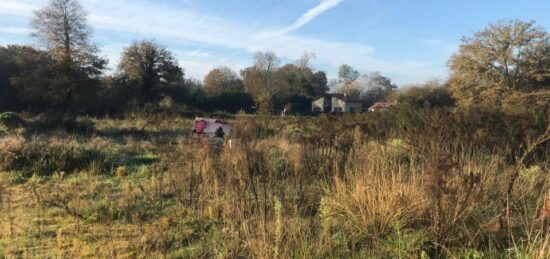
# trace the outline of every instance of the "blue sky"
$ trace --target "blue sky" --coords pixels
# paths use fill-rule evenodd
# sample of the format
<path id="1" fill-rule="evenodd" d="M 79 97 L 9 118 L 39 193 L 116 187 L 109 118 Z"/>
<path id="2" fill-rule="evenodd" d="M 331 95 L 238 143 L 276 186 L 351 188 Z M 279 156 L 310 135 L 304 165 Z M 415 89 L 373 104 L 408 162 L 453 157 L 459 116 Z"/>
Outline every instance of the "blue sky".
<path id="1" fill-rule="evenodd" d="M 312 65 L 317 69 L 326 71 L 330 78 L 335 78 L 338 66 L 344 63 L 351 65 L 363 73 L 378 71 L 402 85 L 421 82 L 434 78 L 444 79 L 448 73 L 446 63 L 451 54 L 457 50 L 461 38 L 483 29 L 486 25 L 505 19 L 535 20 L 539 26 L 550 29 L 550 1 L 546 0 L 452 0 L 218 0 L 80 0 L 89 13 L 89 21 L 94 31 L 93 41 L 101 46 L 102 54 L 108 58 L 112 68 L 116 67 L 122 49 L 135 39 L 154 39 L 171 50 L 175 54 L 188 77 L 201 79 L 214 67 L 226 65 L 237 71 L 251 64 L 253 51 L 274 51 L 285 62 L 291 62 L 306 52 L 315 52 L 317 57 Z M 0 0 L 0 45 L 13 44 L 38 44 L 37 40 L 29 36 L 30 30 L 29 21 L 33 11 L 46 4 L 48 0 Z"/>

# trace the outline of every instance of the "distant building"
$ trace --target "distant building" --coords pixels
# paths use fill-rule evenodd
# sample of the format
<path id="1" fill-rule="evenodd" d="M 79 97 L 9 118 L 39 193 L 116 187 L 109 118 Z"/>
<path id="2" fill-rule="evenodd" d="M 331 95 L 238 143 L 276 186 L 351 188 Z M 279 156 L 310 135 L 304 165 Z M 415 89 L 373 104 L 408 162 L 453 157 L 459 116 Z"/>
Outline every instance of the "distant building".
<path id="1" fill-rule="evenodd" d="M 347 113 L 364 112 L 364 106 L 362 101 L 349 97 L 345 94 L 328 94 L 312 102 L 312 113 Z"/>
<path id="2" fill-rule="evenodd" d="M 378 102 L 369 108 L 369 112 L 382 111 L 386 110 L 395 105 L 395 103 L 387 102 Z"/>

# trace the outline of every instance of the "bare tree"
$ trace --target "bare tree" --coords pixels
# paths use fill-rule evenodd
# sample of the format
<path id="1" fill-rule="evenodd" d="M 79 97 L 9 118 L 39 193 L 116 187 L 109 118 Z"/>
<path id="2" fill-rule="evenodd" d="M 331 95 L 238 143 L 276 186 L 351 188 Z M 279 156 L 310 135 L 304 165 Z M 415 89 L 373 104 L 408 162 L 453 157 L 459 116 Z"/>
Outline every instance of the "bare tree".
<path id="1" fill-rule="evenodd" d="M 90 43 L 91 29 L 87 22 L 87 12 L 83 9 L 78 0 L 50 0 L 47 6 L 39 10 L 35 11 L 35 16 L 32 20 L 32 25 L 35 30 L 32 35 L 37 37 L 45 43 L 48 49 L 54 53 L 56 58 L 62 61 L 73 61 L 76 57 L 95 50 L 95 47 Z"/>
<path id="2" fill-rule="evenodd" d="M 257 68 L 261 75 L 262 83 L 263 90 L 268 92 L 272 94 L 276 92 L 275 85 L 275 79 L 273 75 L 280 65 L 280 59 L 272 52 L 256 52 L 254 56 L 254 67 Z"/>
<path id="3" fill-rule="evenodd" d="M 68 111 L 78 107 L 82 108 L 94 102 L 93 97 L 99 85 L 99 79 L 107 64 L 107 60 L 97 55 L 99 49 L 90 42 L 91 30 L 87 22 L 87 13 L 77 0 L 50 0 L 46 6 L 36 11 L 32 20 L 34 31 L 32 35 L 38 38 L 45 44 L 49 54 L 53 59 L 50 67 L 52 71 L 50 75 L 52 80 L 42 91 L 48 91 L 54 93 L 60 107 L 64 107 Z"/>
<path id="4" fill-rule="evenodd" d="M 271 109 L 271 105 L 273 97 L 278 91 L 277 78 L 277 71 L 279 70 L 280 60 L 273 52 L 261 52 L 259 51 L 254 54 L 254 64 L 252 67 L 246 68 L 241 71 L 241 74 L 246 91 L 252 95 L 260 111 L 267 112 Z"/>
<path id="5" fill-rule="evenodd" d="M 254 65 L 241 71 L 241 74 L 243 78 L 246 90 L 254 96 L 263 95 L 273 96 L 277 90 L 276 87 L 276 72 L 279 68 L 280 64 L 279 58 L 272 52 L 256 52 L 254 55 Z"/>
<path id="6" fill-rule="evenodd" d="M 398 87 L 393 83 L 392 83 L 390 78 L 383 76 L 378 72 L 374 72 L 369 74 L 364 74 L 358 77 L 354 80 L 350 82 L 345 82 L 341 83 L 337 90 L 337 92 L 346 94 L 351 97 L 356 98 L 360 98 L 366 100 L 369 104 L 380 101 L 384 100 L 391 92 Z"/>
<path id="7" fill-rule="evenodd" d="M 312 52 L 311 53 L 305 52 L 296 62 L 296 66 L 301 69 L 311 69 L 311 61 L 317 58 L 316 54 Z"/>

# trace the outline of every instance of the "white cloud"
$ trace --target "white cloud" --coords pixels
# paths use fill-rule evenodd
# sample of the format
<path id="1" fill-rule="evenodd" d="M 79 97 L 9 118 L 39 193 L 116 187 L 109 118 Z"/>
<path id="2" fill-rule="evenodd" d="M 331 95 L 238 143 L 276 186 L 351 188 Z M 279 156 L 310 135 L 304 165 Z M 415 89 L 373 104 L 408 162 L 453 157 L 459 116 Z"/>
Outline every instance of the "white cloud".
<path id="1" fill-rule="evenodd" d="M 37 6 L 34 5 L 29 3 L 25 3 L 21 1 L 13 0 L 0 0 L 0 14 L 3 15 L 27 16 L 32 16 L 32 11 L 36 9 Z"/>
<path id="2" fill-rule="evenodd" d="M 282 34 L 285 34 L 289 32 L 293 31 L 302 27 L 320 15 L 329 10 L 335 7 L 345 0 L 323 0 L 320 4 L 313 8 L 309 10 L 298 19 L 295 23 L 281 31 Z"/>
<path id="3" fill-rule="evenodd" d="M 269 50 L 286 59 L 298 59 L 305 51 L 317 53 L 316 66 L 326 69 L 332 77 L 340 64 L 349 64 L 364 72 L 379 71 L 391 77 L 398 83 L 413 83 L 437 76 L 445 75 L 445 70 L 435 69 L 433 64 L 413 61 L 385 60 L 374 57 L 374 48 L 366 44 L 330 41 L 296 35 L 287 35 L 278 30 L 256 30 L 245 24 L 238 24 L 233 21 L 202 13 L 175 8 L 152 1 L 134 0 L 118 0 L 114 1 L 94 0 L 80 0 L 90 14 L 89 21 L 96 31 L 106 31 L 110 34 L 123 33 L 118 40 L 132 37 L 136 39 L 153 38 L 177 44 L 167 44 L 168 49 L 173 50 L 187 74 L 201 79 L 210 69 L 220 65 L 226 65 L 238 70 L 251 62 L 250 58 L 239 55 L 235 57 L 227 57 L 228 52 L 246 51 L 251 53 L 257 50 Z M 27 17 L 32 15 L 32 11 L 45 4 L 46 0 L 0 0 L 0 14 L 18 15 Z M 307 12 L 292 25 L 282 30 L 291 31 L 301 27 L 322 13 L 336 6 L 344 0 L 325 0 L 321 4 Z M 132 43 L 130 38 L 126 42 L 105 42 L 108 46 L 102 48 L 111 62 L 111 67 L 115 67 L 123 46 Z M 205 46 L 209 51 L 197 50 L 197 46 Z M 189 47 L 179 47 L 179 43 L 189 43 Z M 15 30 L 16 33 L 24 30 Z"/>
<path id="4" fill-rule="evenodd" d="M 32 32 L 31 31 L 29 28 L 21 27 L 12 27 L 7 26 L 3 27 L 0 27 L 0 32 L 22 35 L 28 35 Z"/>

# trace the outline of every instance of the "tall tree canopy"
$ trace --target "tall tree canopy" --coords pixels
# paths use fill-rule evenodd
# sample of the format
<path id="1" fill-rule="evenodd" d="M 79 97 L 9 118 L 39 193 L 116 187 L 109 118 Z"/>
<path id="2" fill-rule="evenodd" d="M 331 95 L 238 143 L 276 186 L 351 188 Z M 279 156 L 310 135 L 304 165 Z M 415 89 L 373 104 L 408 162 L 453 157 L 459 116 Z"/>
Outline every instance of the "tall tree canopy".
<path id="1" fill-rule="evenodd" d="M 262 95 L 268 95 L 270 99 L 276 92 L 277 83 L 276 72 L 280 65 L 280 59 L 272 52 L 256 52 L 254 55 L 254 63 L 252 67 L 246 68 L 241 71 L 241 76 L 242 76 L 246 91 L 251 94 L 256 98 Z"/>
<path id="2" fill-rule="evenodd" d="M 326 74 L 321 71 L 315 72 L 307 66 L 297 66 L 301 63 L 297 62 L 297 65 L 293 64 L 286 64 L 277 71 L 278 84 L 278 93 L 273 97 L 274 106 L 280 109 L 283 107 L 299 112 L 309 111 L 311 108 L 311 102 L 312 100 L 325 94 L 328 90 Z"/>
<path id="3" fill-rule="evenodd" d="M 359 78 L 361 74 L 353 67 L 349 65 L 345 64 L 344 64 L 339 67 L 338 76 L 339 83 L 347 84 L 351 83 L 355 81 Z"/>
<path id="4" fill-rule="evenodd" d="M 99 78 L 107 63 L 106 59 L 99 57 L 97 47 L 90 42 L 91 30 L 87 22 L 87 14 L 77 0 L 50 0 L 46 6 L 35 12 L 32 21 L 34 31 L 32 35 L 39 38 L 45 45 L 53 61 L 50 65 L 52 79 L 46 88 L 38 88 L 43 91 L 49 91 L 56 97 L 53 101 L 54 106 L 64 107 L 68 109 L 84 106 L 83 101 L 91 103 L 90 94 L 99 88 Z M 32 89 L 23 84 L 18 86 L 28 89 Z"/>
<path id="5" fill-rule="evenodd" d="M 451 107 L 455 105 L 455 102 L 445 85 L 441 82 L 437 80 L 430 80 L 430 81 L 420 84 L 409 85 L 405 87 L 395 95 L 393 97 L 401 104 L 405 104 L 417 108 Z"/>
<path id="6" fill-rule="evenodd" d="M 150 40 L 134 41 L 129 47 L 124 49 L 120 63 L 118 67 L 120 75 L 139 85 L 139 92 L 138 96 L 141 101 L 146 102 L 154 101 L 160 97 L 165 89 L 171 87 L 175 87 L 182 85 L 184 74 L 183 70 L 179 65 L 172 53 L 165 48 Z"/>
<path id="7" fill-rule="evenodd" d="M 273 96 L 279 91 L 277 82 L 278 80 L 276 72 L 279 68 L 280 64 L 280 59 L 272 52 L 261 52 L 259 51 L 254 54 L 254 65 L 251 67 L 243 69 L 241 73 L 246 92 L 252 95 L 258 109 L 264 113 L 268 113 L 272 108 Z"/>
<path id="8" fill-rule="evenodd" d="M 277 71 L 278 85 L 280 95 L 298 95 L 310 98 L 320 97 L 321 96 L 328 91 L 326 74 L 322 71 L 315 72 L 308 68 L 297 67 L 295 64 L 286 64 Z"/>
<path id="9" fill-rule="evenodd" d="M 97 46 L 91 43 L 90 39 L 92 31 L 87 22 L 87 13 L 77 0 L 50 0 L 49 4 L 43 8 L 36 11 L 31 23 L 34 29 L 32 35 L 39 38 L 46 46 L 56 61 L 60 62 L 64 66 L 72 66 L 82 70 L 92 76 L 98 76 L 105 67 L 107 61 L 97 55 L 98 51 Z"/>
<path id="10" fill-rule="evenodd" d="M 42 109 L 46 107 L 59 106 L 63 105 L 66 101 L 64 92 L 66 89 L 59 87 L 51 87 L 58 78 L 64 78 L 55 67 L 53 64 L 54 62 L 48 52 L 38 50 L 31 47 L 23 46 L 9 46 L 9 50 L 15 58 L 15 63 L 18 70 L 17 74 L 12 76 L 11 81 L 17 88 L 18 96 L 24 101 L 30 104 L 33 110 L 38 109 Z"/>
<path id="11" fill-rule="evenodd" d="M 82 7 L 77 0 L 50 0 L 47 6 L 39 10 L 35 11 L 35 16 L 32 20 L 32 25 L 35 30 L 32 34 L 41 39 L 47 46 L 49 50 L 53 51 L 58 58 L 65 60 L 72 60 L 74 56 L 86 51 L 92 47 L 90 40 L 91 30 L 87 22 L 87 13 Z"/>
<path id="12" fill-rule="evenodd" d="M 357 99 L 361 98 L 364 94 L 365 90 L 364 85 L 360 84 L 358 80 L 361 76 L 360 72 L 353 67 L 346 64 L 344 64 L 339 67 L 338 74 L 338 79 L 334 83 L 336 86 L 336 92 L 344 94 L 353 98 Z"/>
<path id="13" fill-rule="evenodd" d="M 509 21 L 504 21 L 490 25 L 482 31 L 476 33 L 471 37 L 463 38 L 459 51 L 450 60 L 449 65 L 452 72 L 449 83 L 449 88 L 460 104 L 469 106 L 474 105 L 500 105 L 501 100 L 512 92 L 542 89 L 550 87 L 550 43 L 548 34 L 544 29 L 535 26 L 535 22 Z"/>
<path id="14" fill-rule="evenodd" d="M 0 46 L 0 112 L 7 110 L 16 110 L 18 105 L 17 92 L 12 82 L 12 78 L 19 73 L 19 67 L 17 63 L 17 54 L 15 50 L 17 46 L 12 46 L 4 47 Z"/>
<path id="15" fill-rule="evenodd" d="M 307 69 L 307 68 L 311 69 L 311 61 L 315 59 L 317 57 L 315 53 L 307 53 L 307 52 L 303 54 L 295 63 L 296 66 L 302 69 Z"/>
<path id="16" fill-rule="evenodd" d="M 311 60 L 315 58 L 315 54 L 311 53 L 306 53 L 294 63 L 281 66 L 279 58 L 273 52 L 257 52 L 254 56 L 254 65 L 244 69 L 241 72 L 246 92 L 251 94 L 254 98 L 258 107 L 263 105 L 264 109 L 268 106 L 280 109 L 286 106 L 288 107 L 293 106 L 295 111 L 310 110 L 311 99 L 324 95 L 329 89 L 326 74 L 322 71 L 314 71 L 311 67 Z"/>
<path id="17" fill-rule="evenodd" d="M 206 94 L 210 96 L 215 96 L 219 95 L 223 93 L 237 93 L 244 92 L 244 88 L 243 84 L 241 80 L 238 76 L 236 72 L 225 66 L 221 66 L 210 71 L 205 77 L 203 81 L 203 88 Z"/>
<path id="18" fill-rule="evenodd" d="M 292 91 L 296 91 L 298 95 L 302 95 L 311 98 L 321 97 L 330 90 L 326 74 L 324 71 L 314 71 L 310 62 L 316 58 L 316 53 L 304 53 L 295 63 L 294 65 L 286 65 L 282 70 L 283 78 L 286 78 L 287 87 L 291 87 Z"/>

